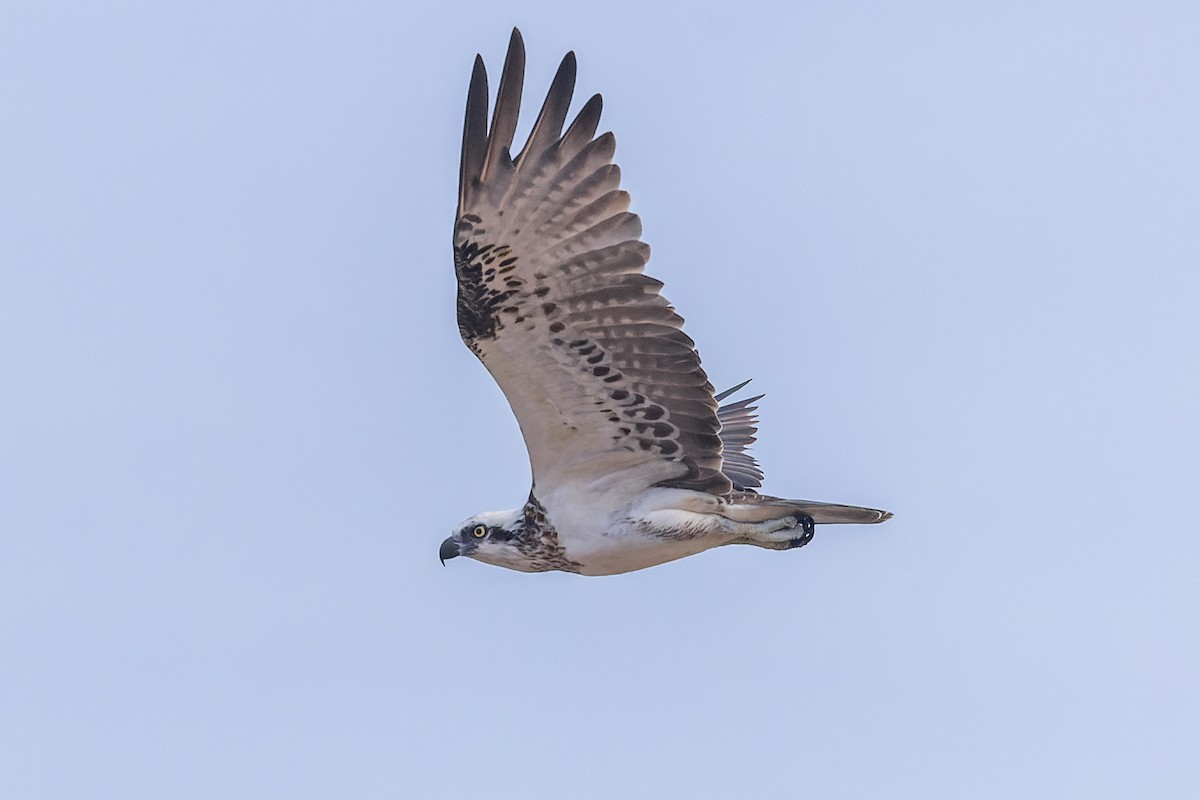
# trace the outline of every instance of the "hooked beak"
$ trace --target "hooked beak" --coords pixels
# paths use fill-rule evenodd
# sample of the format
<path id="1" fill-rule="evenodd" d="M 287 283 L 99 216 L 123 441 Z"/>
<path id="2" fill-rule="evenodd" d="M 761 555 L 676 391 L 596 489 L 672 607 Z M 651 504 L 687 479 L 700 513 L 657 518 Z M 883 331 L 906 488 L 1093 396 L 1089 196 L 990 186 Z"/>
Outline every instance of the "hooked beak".
<path id="1" fill-rule="evenodd" d="M 439 558 L 444 567 L 446 560 L 459 556 L 461 552 L 459 543 L 451 537 L 446 539 L 441 545 L 439 551 Z"/>

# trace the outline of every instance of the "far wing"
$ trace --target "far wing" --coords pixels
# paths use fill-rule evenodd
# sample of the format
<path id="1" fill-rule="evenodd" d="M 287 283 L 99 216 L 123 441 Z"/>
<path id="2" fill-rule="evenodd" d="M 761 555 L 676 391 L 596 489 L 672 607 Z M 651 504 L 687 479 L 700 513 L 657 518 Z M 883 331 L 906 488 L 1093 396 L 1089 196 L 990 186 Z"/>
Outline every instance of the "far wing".
<path id="1" fill-rule="evenodd" d="M 487 123 L 488 89 L 482 58 L 477 57 L 470 85 L 464 129 L 455 248 L 459 325 L 463 340 L 491 372 L 508 399 L 524 435 L 538 492 L 566 483 L 596 489 L 666 485 L 725 494 L 733 487 L 722 469 L 722 446 L 716 401 L 691 339 L 682 332 L 682 320 L 660 293 L 662 283 L 642 273 L 650 248 L 640 240 L 640 218 L 629 212 L 630 196 L 619 188 L 620 170 L 612 161 L 615 140 L 610 133 L 595 136 L 601 110 L 600 95 L 593 96 L 563 133 L 575 77 L 575 55 L 564 57 L 525 147 L 514 159 L 510 154 L 522 89 L 525 53 L 519 32 L 513 31 L 490 128 Z"/>
<path id="2" fill-rule="evenodd" d="M 752 490 L 762 486 L 763 473 L 756 459 L 747 450 L 756 440 L 758 418 L 755 403 L 765 395 L 759 395 L 722 405 L 718 408 L 717 415 L 721 425 L 720 435 L 723 447 L 722 471 L 730 480 L 735 490 Z M 720 402 L 749 384 L 749 380 L 716 395 L 715 399 Z"/>

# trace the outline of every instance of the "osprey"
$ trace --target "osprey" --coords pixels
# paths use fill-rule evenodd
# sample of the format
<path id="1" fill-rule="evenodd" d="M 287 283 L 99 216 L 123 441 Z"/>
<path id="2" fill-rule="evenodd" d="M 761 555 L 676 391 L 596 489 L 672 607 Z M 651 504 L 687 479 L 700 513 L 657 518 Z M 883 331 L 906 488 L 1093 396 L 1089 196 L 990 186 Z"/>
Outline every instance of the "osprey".
<path id="1" fill-rule="evenodd" d="M 763 473 L 746 449 L 756 438 L 756 397 L 718 405 L 746 383 L 715 396 L 691 339 L 682 330 L 682 319 L 659 291 L 663 284 L 642 272 L 650 254 L 628 194 L 620 189 L 612 133 L 596 136 L 602 97 L 594 94 L 564 131 L 577 67 L 573 52 L 564 56 L 525 146 L 514 157 L 511 152 L 521 99 L 525 56 L 521 34 L 513 29 L 489 128 L 487 78 L 482 56 L 476 56 L 466 106 L 454 242 L 458 325 L 463 340 L 498 382 L 518 420 L 531 460 L 533 487 L 523 507 L 469 517 L 440 545 L 441 560 L 462 556 L 525 572 L 559 570 L 588 575 L 610 575 L 645 568 L 728 544 L 748 544 L 775 550 L 798 548 L 812 540 L 815 523 L 878 523 L 891 517 L 888 512 L 861 507 L 776 498 L 758 493 Z"/>

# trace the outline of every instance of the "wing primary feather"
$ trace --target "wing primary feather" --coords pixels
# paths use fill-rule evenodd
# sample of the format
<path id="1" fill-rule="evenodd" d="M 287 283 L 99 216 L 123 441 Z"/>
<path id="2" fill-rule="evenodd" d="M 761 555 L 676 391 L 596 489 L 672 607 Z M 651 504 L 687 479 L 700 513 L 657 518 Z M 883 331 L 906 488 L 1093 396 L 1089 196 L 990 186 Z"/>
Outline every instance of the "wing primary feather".
<path id="1" fill-rule="evenodd" d="M 588 100 L 567 129 L 559 142 L 558 147 L 564 158 L 570 158 L 592 140 L 598 127 L 603 105 L 602 97 L 598 92 Z"/>
<path id="2" fill-rule="evenodd" d="M 466 107 L 460 168 L 459 215 L 463 214 L 469 206 L 474 187 L 480 179 L 488 144 L 487 127 L 488 93 L 486 69 L 481 55 L 477 54 L 471 77 Z"/>
<path id="3" fill-rule="evenodd" d="M 564 57 L 552 81 L 541 110 L 528 139 L 525 147 L 515 160 L 518 170 L 526 157 L 536 158 L 540 153 L 550 147 L 559 137 L 568 112 L 575 85 L 577 66 L 575 53 L 571 50 Z"/>
<path id="4" fill-rule="evenodd" d="M 481 172 L 481 179 L 485 184 L 504 159 L 508 159 L 517 124 L 520 107 L 525 63 L 525 52 L 522 38 L 518 29 L 514 28 L 511 37 L 502 73 L 492 120 L 485 160 Z"/>
<path id="5" fill-rule="evenodd" d="M 752 381 L 752 379 L 748 379 L 739 384 L 716 395 L 713 399 L 719 402 L 730 396 L 746 386 Z"/>

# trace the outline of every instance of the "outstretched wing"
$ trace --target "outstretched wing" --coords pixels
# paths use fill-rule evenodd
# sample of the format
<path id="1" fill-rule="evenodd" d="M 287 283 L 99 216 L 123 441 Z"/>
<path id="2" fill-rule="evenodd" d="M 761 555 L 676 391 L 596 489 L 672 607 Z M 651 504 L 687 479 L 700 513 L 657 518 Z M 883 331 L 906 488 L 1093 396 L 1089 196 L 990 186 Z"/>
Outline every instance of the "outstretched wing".
<path id="1" fill-rule="evenodd" d="M 526 441 L 538 493 L 567 484 L 601 490 L 621 486 L 636 488 L 657 484 L 725 494 L 733 488 L 722 468 L 722 447 L 716 401 L 691 339 L 682 332 L 682 320 L 660 293 L 662 283 L 642 273 L 650 248 L 640 240 L 641 225 L 619 183 L 612 133 L 595 136 L 601 110 L 601 96 L 593 96 L 563 133 L 575 79 L 575 58 L 571 52 L 562 61 L 524 149 L 513 158 L 510 153 L 520 103 L 524 68 L 524 47 L 519 31 L 513 30 L 489 130 L 487 122 L 488 88 L 482 57 L 476 58 L 466 107 L 454 252 L 458 286 L 458 321 L 463 340 L 491 372 L 510 402 Z"/>

